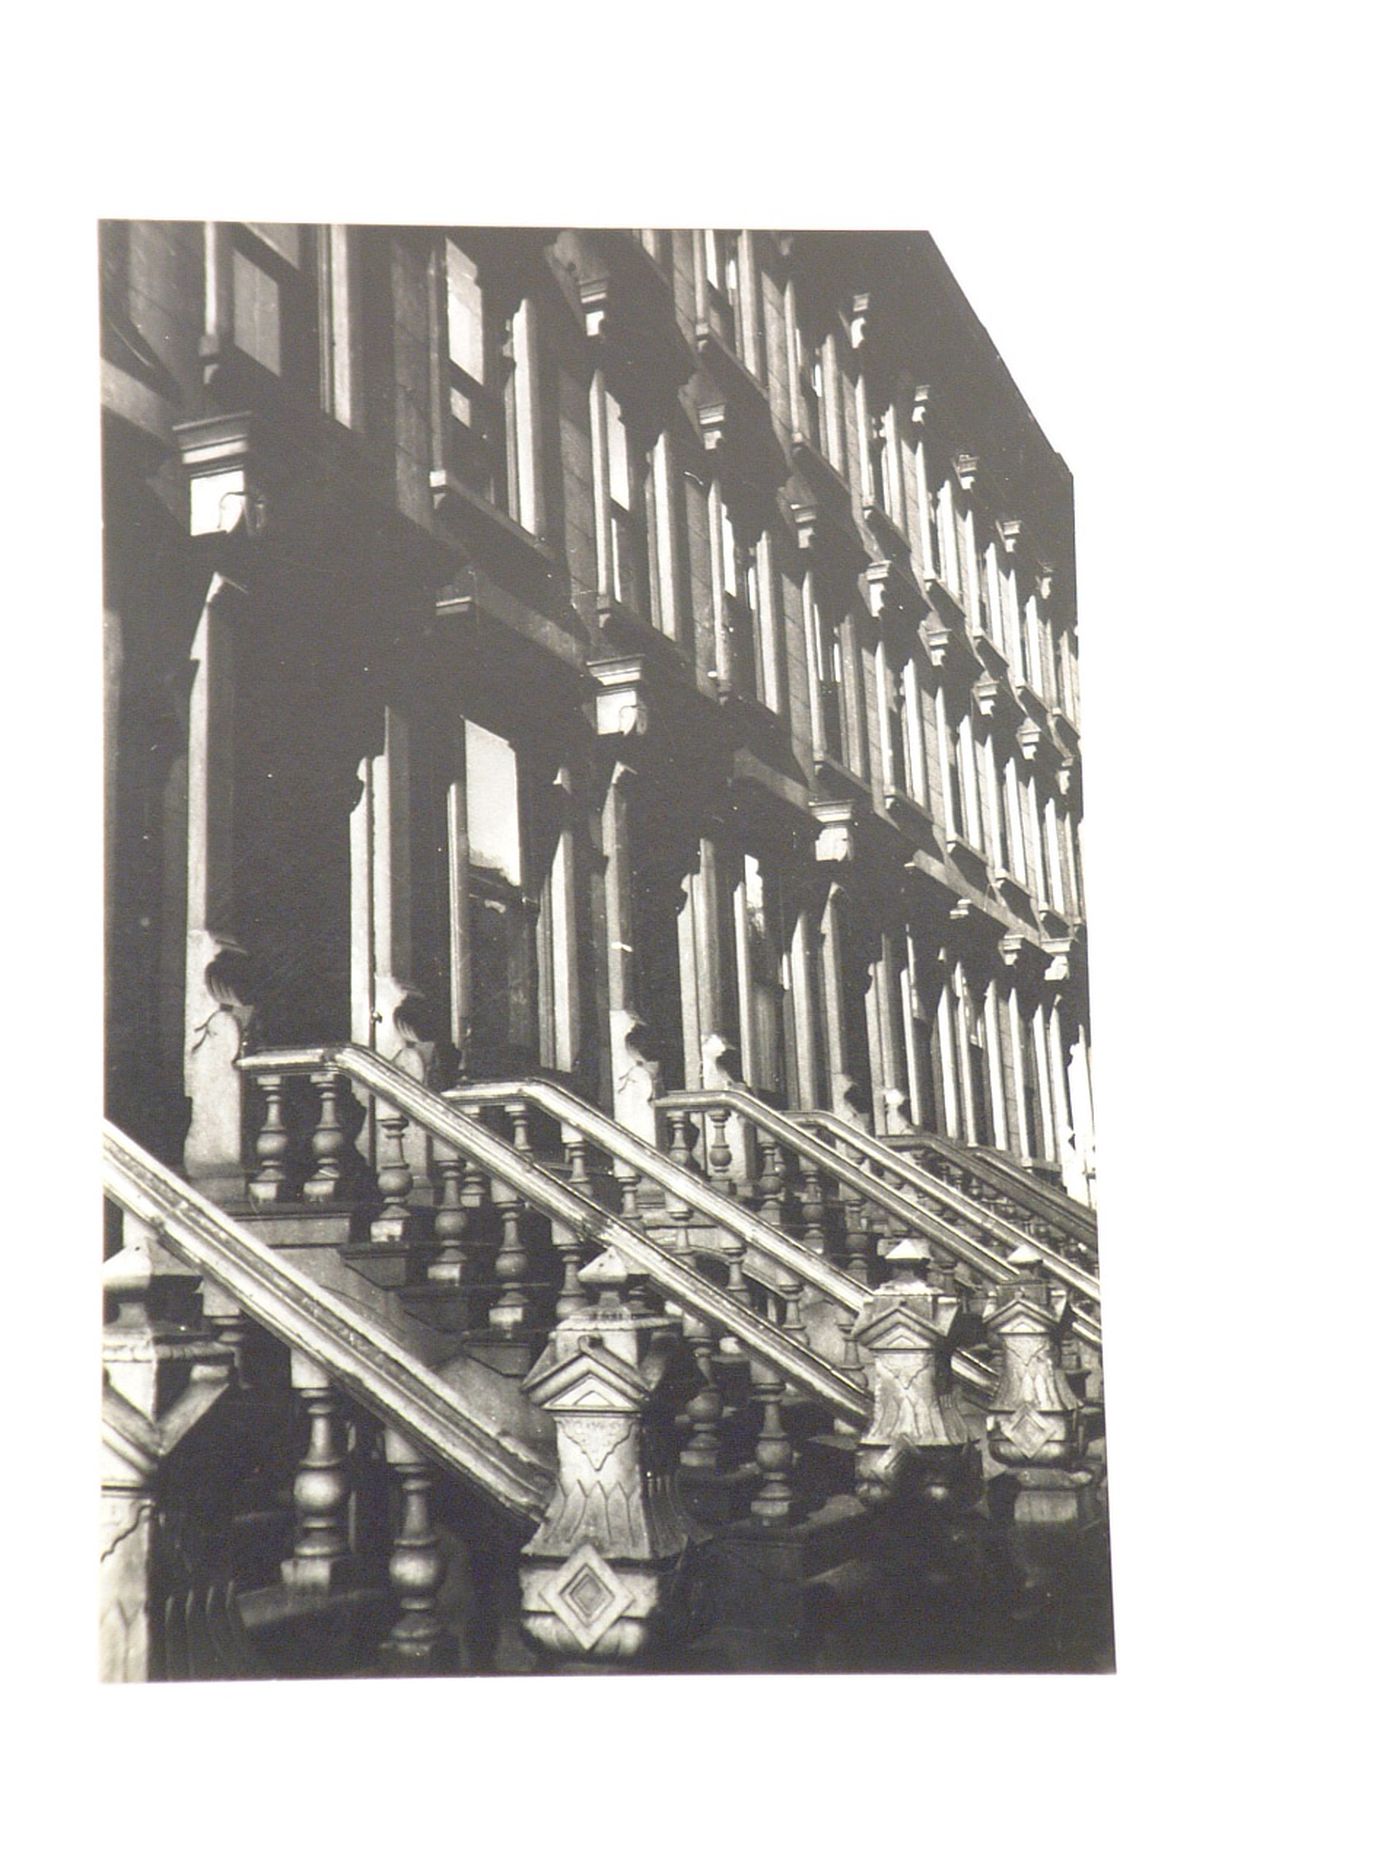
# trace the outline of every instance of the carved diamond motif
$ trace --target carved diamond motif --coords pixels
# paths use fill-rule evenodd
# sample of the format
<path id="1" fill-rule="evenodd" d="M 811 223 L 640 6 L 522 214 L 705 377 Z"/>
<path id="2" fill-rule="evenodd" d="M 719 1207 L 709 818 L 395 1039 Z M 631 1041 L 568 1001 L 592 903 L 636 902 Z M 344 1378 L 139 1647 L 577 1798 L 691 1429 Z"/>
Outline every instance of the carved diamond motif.
<path id="1" fill-rule="evenodd" d="M 542 1591 L 541 1596 L 585 1652 L 591 1649 L 635 1602 L 631 1590 L 590 1542 L 582 1545 Z"/>
<path id="2" fill-rule="evenodd" d="M 1034 1458 L 1053 1436 L 1053 1431 L 1040 1414 L 1028 1407 L 1024 1407 L 1003 1428 L 1006 1438 L 1027 1457 Z"/>

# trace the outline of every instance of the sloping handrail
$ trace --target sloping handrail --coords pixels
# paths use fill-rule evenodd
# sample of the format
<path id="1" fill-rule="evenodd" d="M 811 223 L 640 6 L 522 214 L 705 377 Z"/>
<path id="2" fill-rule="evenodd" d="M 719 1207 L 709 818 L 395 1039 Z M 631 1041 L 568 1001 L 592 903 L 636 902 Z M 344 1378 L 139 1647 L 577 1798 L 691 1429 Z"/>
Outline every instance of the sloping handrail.
<path id="1" fill-rule="evenodd" d="M 1090 1250 L 1098 1251 L 1097 1221 L 1092 1211 L 1062 1192 L 1042 1185 L 1028 1173 L 989 1150 L 973 1147 L 927 1131 L 893 1138 L 896 1150 L 906 1147 L 929 1151 L 952 1165 L 981 1179 L 996 1192 L 1023 1206 L 1032 1216 L 1061 1228 Z"/>
<path id="2" fill-rule="evenodd" d="M 824 1133 L 839 1143 L 856 1149 L 885 1172 L 896 1175 L 923 1197 L 929 1198 L 974 1223 L 1010 1249 L 1032 1250 L 1060 1282 L 1097 1304 L 1102 1300 L 1098 1279 L 1006 1219 L 931 1174 L 889 1144 L 835 1114 L 819 1110 L 804 1110 L 795 1117 L 803 1127 Z"/>
<path id="3" fill-rule="evenodd" d="M 518 1153 L 512 1145 L 374 1052 L 353 1042 L 315 1048 L 269 1050 L 239 1058 L 238 1067 L 253 1074 L 303 1074 L 329 1070 L 340 1073 L 409 1119 L 436 1141 L 473 1161 L 535 1208 L 604 1247 L 612 1247 L 639 1274 L 647 1276 L 682 1309 L 724 1330 L 770 1367 L 851 1423 L 865 1425 L 872 1406 L 866 1391 L 822 1357 L 743 1304 L 640 1231 Z"/>
<path id="4" fill-rule="evenodd" d="M 466 1410 L 463 1397 L 412 1357 L 389 1333 L 355 1310 L 206 1199 L 109 1122 L 103 1124 L 104 1188 L 116 1204 L 151 1228 L 178 1258 L 219 1284 L 257 1324 L 319 1365 L 347 1394 L 422 1445 L 434 1460 L 470 1481 L 514 1515 L 539 1521 L 554 1485 L 554 1471 L 527 1447 L 506 1439 L 496 1426 L 476 1421 Z"/>
<path id="5" fill-rule="evenodd" d="M 443 1095 L 447 1102 L 473 1106 L 521 1101 L 576 1129 L 580 1135 L 704 1215 L 735 1237 L 764 1254 L 852 1315 L 860 1313 L 870 1293 L 867 1286 L 712 1186 L 703 1176 L 678 1166 L 667 1154 L 638 1137 L 574 1092 L 549 1079 L 528 1077 L 507 1081 L 495 1080 L 448 1089 Z M 953 1370 L 977 1391 L 989 1393 L 996 1383 L 991 1368 L 962 1349 L 953 1354 Z"/>
<path id="6" fill-rule="evenodd" d="M 680 1091 L 658 1098 L 660 1108 L 700 1111 L 719 1108 L 748 1121 L 794 1153 L 811 1161 L 834 1179 L 893 1216 L 911 1232 L 933 1239 L 981 1276 L 994 1280 L 1005 1280 L 1006 1266 L 1002 1259 L 826 1143 L 797 1124 L 792 1117 L 773 1108 L 747 1088 L 732 1085 L 721 1089 Z"/>
<path id="7" fill-rule="evenodd" d="M 1005 1281 L 1011 1268 L 1005 1260 L 956 1229 L 937 1214 L 850 1159 L 788 1115 L 773 1108 L 747 1088 L 732 1085 L 722 1089 L 676 1092 L 658 1099 L 659 1108 L 704 1110 L 718 1107 L 747 1120 L 798 1155 L 807 1158 L 833 1178 L 894 1217 L 911 1232 L 932 1239 L 981 1276 L 995 1284 Z M 1072 1322 L 1073 1331 L 1090 1346 L 1100 1346 L 1101 1334 L 1093 1319 L 1075 1313 Z M 1040 1246 L 1027 1237 L 1029 1246 L 1042 1256 Z"/>
<path id="8" fill-rule="evenodd" d="M 737 1201 L 718 1191 L 704 1178 L 677 1165 L 668 1155 L 640 1138 L 571 1091 L 542 1077 L 461 1085 L 443 1092 L 446 1102 L 469 1106 L 521 1101 L 576 1129 L 583 1137 L 697 1211 L 732 1236 L 765 1255 L 852 1315 L 859 1314 L 869 1295 L 867 1287 L 833 1263 L 801 1245 Z"/>

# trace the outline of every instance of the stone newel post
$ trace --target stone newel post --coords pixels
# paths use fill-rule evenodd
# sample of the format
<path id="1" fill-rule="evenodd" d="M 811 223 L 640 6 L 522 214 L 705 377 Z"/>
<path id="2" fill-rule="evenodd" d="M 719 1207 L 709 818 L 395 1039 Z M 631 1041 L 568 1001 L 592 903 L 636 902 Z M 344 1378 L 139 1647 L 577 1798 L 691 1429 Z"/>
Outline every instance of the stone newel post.
<path id="1" fill-rule="evenodd" d="M 611 1249 L 581 1272 L 578 1280 L 597 1294 L 591 1306 L 558 1322 L 548 1349 L 524 1382 L 524 1391 L 555 1420 L 559 1465 L 556 1487 L 543 1522 L 523 1552 L 522 1608 L 524 1631 L 538 1644 L 565 1659 L 614 1662 L 633 1658 L 654 1643 L 667 1618 L 677 1572 L 692 1532 L 675 1490 L 675 1452 L 666 1429 L 696 1384 L 676 1377 L 684 1352 L 676 1324 L 629 1309 L 622 1293 L 631 1272 Z"/>
<path id="2" fill-rule="evenodd" d="M 1082 1453 L 1079 1403 L 1061 1368 L 1061 1339 L 1070 1316 L 1065 1292 L 1054 1290 L 1029 1254 L 1018 1253 L 1012 1264 L 1017 1273 L 987 1299 L 986 1327 L 1000 1349 L 1000 1381 L 988 1410 L 989 1447 L 994 1458 L 1015 1474 L 1014 1522 L 1027 1525 L 1077 1524 L 1083 1517 L 1091 1475 L 1079 1468 Z"/>
<path id="3" fill-rule="evenodd" d="M 148 1225 L 126 1215 L 123 1248 L 103 1267 L 104 1292 L 112 1310 L 103 1330 L 100 1598 L 100 1675 L 105 1682 L 138 1682 L 165 1675 L 159 1619 L 165 1596 L 185 1581 L 164 1524 L 163 1468 L 174 1449 L 199 1426 L 230 1386 L 234 1350 L 219 1343 L 199 1319 L 195 1279 L 168 1253 Z"/>
<path id="4" fill-rule="evenodd" d="M 865 1364 L 875 1410 L 856 1454 L 856 1491 L 864 1503 L 884 1502 L 899 1492 L 916 1489 L 941 1502 L 975 1482 L 976 1456 L 973 1434 L 954 1401 L 951 1353 L 968 1328 L 961 1297 L 948 1288 L 929 1287 L 929 1247 L 923 1240 L 909 1238 L 894 1245 L 886 1255 L 895 1274 L 870 1296 L 852 1332 L 852 1341 Z"/>

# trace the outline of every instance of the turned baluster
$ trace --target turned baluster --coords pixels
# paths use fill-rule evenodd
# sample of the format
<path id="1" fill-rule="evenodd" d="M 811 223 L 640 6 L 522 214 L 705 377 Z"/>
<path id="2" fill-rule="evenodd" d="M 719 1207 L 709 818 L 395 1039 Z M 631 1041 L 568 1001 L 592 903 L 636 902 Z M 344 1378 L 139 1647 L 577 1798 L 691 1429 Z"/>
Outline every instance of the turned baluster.
<path id="1" fill-rule="evenodd" d="M 872 1281 L 883 1281 L 883 1260 L 881 1252 L 881 1242 L 892 1233 L 892 1222 L 881 1208 L 867 1200 L 864 1206 L 865 1228 L 869 1238 L 870 1250 L 870 1272 Z"/>
<path id="2" fill-rule="evenodd" d="M 842 1195 L 847 1273 L 862 1284 L 869 1285 L 872 1242 L 865 1220 L 865 1202 L 858 1192 L 847 1190 Z"/>
<path id="3" fill-rule="evenodd" d="M 619 1161 L 615 1163 L 614 1171 L 620 1194 L 620 1214 L 625 1221 L 632 1222 L 640 1218 L 639 1184 L 640 1177 L 636 1170 Z"/>
<path id="4" fill-rule="evenodd" d="M 280 1074 L 261 1074 L 255 1079 L 266 1101 L 263 1122 L 254 1144 L 254 1154 L 259 1163 L 258 1171 L 248 1185 L 249 1197 L 255 1205 L 272 1205 L 285 1197 L 288 1177 L 286 1167 L 291 1141 L 285 1122 L 285 1078 Z"/>
<path id="5" fill-rule="evenodd" d="M 579 1269 L 582 1253 L 582 1243 L 573 1227 L 560 1224 L 555 1226 L 555 1245 L 562 1263 L 562 1278 L 560 1292 L 555 1305 L 556 1320 L 561 1321 L 589 1306 L 589 1298 L 579 1279 Z"/>
<path id="6" fill-rule="evenodd" d="M 494 1263 L 494 1272 L 499 1288 L 489 1312 L 490 1325 L 507 1333 L 519 1332 L 527 1320 L 528 1310 L 524 1281 L 529 1267 L 529 1257 L 522 1240 L 521 1225 L 524 1209 L 522 1202 L 512 1196 L 497 1200 L 501 1224 L 501 1240 Z"/>
<path id="7" fill-rule="evenodd" d="M 674 1166 L 688 1175 L 691 1169 L 691 1154 L 688 1134 L 689 1116 L 683 1111 L 668 1111 L 666 1116 L 669 1132 L 668 1156 Z M 692 1207 L 682 1195 L 668 1191 L 666 1197 L 667 1210 L 680 1221 L 688 1221 L 692 1215 Z"/>
<path id="8" fill-rule="evenodd" d="M 399 1243 L 406 1237 L 410 1221 L 408 1198 L 413 1186 L 413 1174 L 406 1157 L 404 1141 L 408 1120 L 401 1112 L 385 1104 L 381 1104 L 378 1120 L 377 1181 L 383 1203 L 379 1214 L 370 1227 L 371 1237 L 377 1243 Z"/>
<path id="9" fill-rule="evenodd" d="M 727 1115 L 723 1105 L 718 1105 L 706 1111 L 711 1127 L 707 1156 L 709 1177 L 717 1190 L 731 1194 L 734 1190 L 731 1177 L 733 1154 L 727 1139 Z"/>
<path id="10" fill-rule="evenodd" d="M 752 1298 L 744 1272 L 744 1266 L 747 1248 L 742 1238 L 736 1238 L 727 1232 L 722 1235 L 720 1246 L 724 1255 L 726 1270 L 726 1291 L 733 1299 L 747 1308 L 753 1308 Z"/>
<path id="11" fill-rule="evenodd" d="M 711 1326 L 698 1318 L 687 1318 L 684 1333 L 693 1353 L 701 1384 L 685 1409 L 685 1416 L 689 1429 L 688 1439 L 680 1453 L 680 1464 L 688 1469 L 714 1471 L 718 1466 L 721 1448 L 719 1431 L 724 1411 L 723 1397 L 714 1379 L 713 1362 L 715 1335 Z"/>
<path id="12" fill-rule="evenodd" d="M 781 1375 L 761 1361 L 753 1361 L 751 1386 L 762 1407 L 762 1420 L 755 1450 L 755 1460 L 763 1480 L 751 1503 L 751 1513 L 759 1522 L 776 1524 L 788 1520 L 792 1512 L 794 1495 L 791 1474 L 795 1461 L 795 1450 L 781 1415 L 785 1384 Z"/>
<path id="13" fill-rule="evenodd" d="M 803 1286 L 801 1279 L 787 1271 L 781 1273 L 779 1292 L 783 1305 L 782 1327 L 784 1332 L 799 1343 L 806 1344 L 806 1330 L 802 1312 Z"/>
<path id="14" fill-rule="evenodd" d="M 842 1340 L 841 1369 L 858 1386 L 866 1386 L 868 1381 L 853 1337 L 859 1314 L 839 1313 L 836 1317 L 836 1325 Z M 836 1436 L 858 1440 L 861 1435 L 861 1426 L 838 1414 L 832 1423 Z"/>
<path id="15" fill-rule="evenodd" d="M 251 1383 L 248 1376 L 247 1359 L 253 1326 L 247 1316 L 224 1288 L 206 1277 L 201 1285 L 201 1300 L 204 1319 L 219 1345 L 233 1353 L 232 1385 L 237 1389 L 247 1389 Z M 222 1378 L 223 1370 L 216 1361 L 207 1365 L 196 1365 L 191 1372 L 191 1379 Z"/>
<path id="16" fill-rule="evenodd" d="M 299 1463 L 292 1490 L 296 1516 L 296 1530 L 291 1557 L 282 1563 L 283 1582 L 289 1587 L 324 1592 L 344 1579 L 352 1566 L 347 1526 L 350 1489 L 343 1408 L 322 1370 L 294 1354 L 292 1376 L 309 1421 L 307 1448 Z"/>
<path id="17" fill-rule="evenodd" d="M 650 1292 L 650 1280 L 645 1272 L 629 1270 L 623 1288 L 623 1300 L 627 1309 L 636 1316 L 646 1316 L 658 1305 Z"/>
<path id="18" fill-rule="evenodd" d="M 319 1116 L 317 1125 L 310 1138 L 310 1153 L 316 1169 L 303 1190 L 303 1197 L 308 1203 L 322 1205 L 336 1201 L 345 1195 L 348 1181 L 347 1135 L 340 1113 L 340 1075 L 334 1071 L 318 1071 L 310 1078 L 319 1095 Z"/>
<path id="19" fill-rule="evenodd" d="M 781 1145 L 776 1140 L 765 1137 L 760 1141 L 761 1169 L 757 1184 L 760 1200 L 760 1214 L 766 1222 L 779 1228 L 782 1222 L 785 1185 L 785 1172 Z"/>
<path id="20" fill-rule="evenodd" d="M 465 1281 L 468 1259 L 464 1247 L 469 1228 L 469 1216 L 462 1199 L 464 1167 L 460 1156 L 448 1153 L 437 1162 L 437 1173 L 441 1186 L 440 1200 L 434 1216 L 433 1227 L 436 1251 L 427 1271 L 428 1281 L 456 1285 Z"/>
<path id="21" fill-rule="evenodd" d="M 690 1137 L 690 1116 L 686 1110 L 668 1110 L 666 1116 L 669 1132 L 668 1154 L 674 1165 L 687 1172 L 692 1171 L 693 1158 Z"/>
<path id="22" fill-rule="evenodd" d="M 591 1199 L 594 1195 L 593 1183 L 588 1164 L 588 1147 L 585 1138 L 576 1130 L 567 1127 L 562 1129 L 564 1155 L 568 1170 L 568 1184 L 580 1196 Z"/>
<path id="23" fill-rule="evenodd" d="M 533 1161 L 535 1156 L 531 1140 L 529 1107 L 525 1102 L 514 1101 L 506 1104 L 504 1111 L 511 1125 L 512 1143 L 517 1153 L 527 1161 Z"/>
<path id="24" fill-rule="evenodd" d="M 819 1170 L 813 1165 L 805 1164 L 801 1173 L 802 1185 L 801 1208 L 803 1224 L 802 1240 L 806 1247 L 818 1255 L 826 1255 L 825 1216 L 825 1198 Z"/>
<path id="25" fill-rule="evenodd" d="M 469 1155 L 462 1156 L 463 1169 L 461 1192 L 462 1204 L 469 1213 L 486 1209 L 490 1203 L 490 1182 L 486 1171 Z M 471 1120 L 478 1121 L 481 1113 L 480 1106 L 454 1102 L 454 1111 Z"/>
<path id="26" fill-rule="evenodd" d="M 381 1649 L 391 1667 L 420 1668 L 446 1657 L 444 1629 L 437 1610 L 437 1596 L 447 1570 L 438 1537 L 431 1524 L 432 1471 L 415 1448 L 386 1428 L 385 1455 L 400 1475 L 400 1518 L 388 1564 L 388 1577 L 397 1600 L 398 1616 Z"/>

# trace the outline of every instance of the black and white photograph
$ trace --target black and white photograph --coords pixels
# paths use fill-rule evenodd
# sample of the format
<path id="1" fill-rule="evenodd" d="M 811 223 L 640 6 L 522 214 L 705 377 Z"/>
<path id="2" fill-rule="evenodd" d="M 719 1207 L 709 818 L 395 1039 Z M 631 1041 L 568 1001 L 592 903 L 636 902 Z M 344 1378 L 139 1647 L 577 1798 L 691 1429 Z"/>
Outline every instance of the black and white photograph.
<path id="1" fill-rule="evenodd" d="M 1021 1 L 853 9 L 641 8 L 182 9 L 154 0 L 137 14 L 19 16 L 4 137 L 9 720 L 3 746 L 9 1513 L 1 1546 L 15 1858 L 130 1863 L 514 1858 L 829 1861 L 1025 1855 L 1046 1866 L 1389 1858 L 1388 1351 L 1395 1284 L 1385 1184 L 1397 1041 L 1387 836 L 1396 670 L 1386 527 L 1395 496 L 1392 29 L 1380 8 Z"/>
<path id="2" fill-rule="evenodd" d="M 1072 479 L 927 233 L 107 221 L 101 225 L 109 880 L 107 1198 L 102 1669 L 113 1681 L 559 1670 L 1109 1670 L 1113 1663 L 1093 1112 Z"/>

